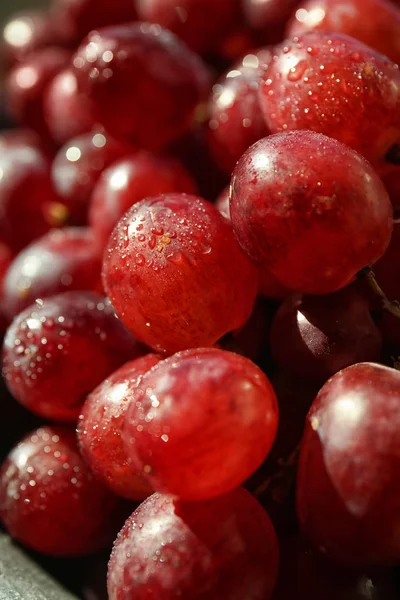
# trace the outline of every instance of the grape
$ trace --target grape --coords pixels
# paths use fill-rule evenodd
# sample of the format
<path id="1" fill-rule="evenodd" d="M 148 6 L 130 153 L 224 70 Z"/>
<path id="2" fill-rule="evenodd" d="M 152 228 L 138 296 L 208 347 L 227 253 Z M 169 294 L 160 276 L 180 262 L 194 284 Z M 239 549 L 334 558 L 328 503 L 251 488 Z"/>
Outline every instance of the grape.
<path id="1" fill-rule="evenodd" d="M 360 42 L 344 35 L 316 31 L 287 42 L 276 48 L 272 62 L 262 77 L 263 81 L 260 89 L 262 109 L 271 132 L 308 129 L 330 136 L 350 146 L 368 159 L 382 173 L 391 165 L 385 159 L 392 147 L 400 142 L 400 72 L 397 65 Z"/>
<path id="2" fill-rule="evenodd" d="M 165 193 L 177 192 L 196 193 L 196 184 L 186 170 L 177 160 L 161 157 L 149 153 L 141 152 L 114 162 L 108 169 L 104 171 L 93 191 L 89 213 L 89 222 L 98 236 L 107 241 L 115 226 L 119 220 L 130 207 L 143 199 Z"/>
<path id="3" fill-rule="evenodd" d="M 287 37 L 300 36 L 307 32 L 316 30 L 329 31 L 345 34 L 358 40 L 392 59 L 397 64 L 400 60 L 400 49 L 398 41 L 400 36 L 400 11 L 388 0 L 305 0 L 295 13 L 287 29 Z"/>
<path id="4" fill-rule="evenodd" d="M 106 299 L 96 294 L 85 292 L 69 292 L 40 301 L 25 310 L 13 321 L 6 334 L 3 349 L 3 373 L 7 386 L 16 399 L 34 413 L 54 421 L 69 422 L 76 420 L 86 396 L 109 375 L 127 360 L 143 354 L 143 349 L 116 318 L 113 308 Z"/>
<path id="5" fill-rule="evenodd" d="M 382 177 L 382 179 L 388 193 L 395 210 L 399 210 L 400 206 L 400 168 L 398 167 Z"/>
<path id="6" fill-rule="evenodd" d="M 199 198 L 183 194 L 168 194 L 145 200 L 133 206 L 119 222 L 110 239 L 103 266 L 103 282 L 120 318 L 136 337 L 157 351 L 172 352 L 192 347 L 212 345 L 225 334 L 244 325 L 251 313 L 256 295 L 258 283 L 256 272 L 236 243 L 230 225 L 211 204 Z"/>
<path id="7" fill-rule="evenodd" d="M 229 177 L 218 168 L 210 153 L 206 137 L 206 132 L 205 127 L 195 127 L 187 134 L 183 136 L 169 147 L 169 152 L 182 163 L 195 180 L 198 186 L 200 195 L 207 200 L 214 201 L 216 197 L 229 182 Z"/>
<path id="8" fill-rule="evenodd" d="M 185 499 L 205 499 L 225 493 L 241 483 L 260 466 L 272 446 L 278 425 L 278 410 L 274 391 L 265 375 L 249 360 L 233 353 L 215 349 L 195 349 L 176 354 L 162 362 L 144 375 L 132 395 L 123 426 L 123 438 L 129 455 L 156 490 L 171 493 Z"/>
<path id="9" fill-rule="evenodd" d="M 271 49 L 265 48 L 244 57 L 224 74 L 213 87 L 213 91 L 209 104 L 208 138 L 212 155 L 219 166 L 230 174 L 237 161 L 248 148 L 255 142 L 269 134 L 260 109 L 259 96 L 259 83 L 261 75 L 268 65 L 272 57 Z"/>
<path id="10" fill-rule="evenodd" d="M 125 21 L 132 21 L 135 19 L 134 0 L 100 0 L 53 0 L 53 11 L 60 22 L 62 22 L 67 30 L 70 37 L 78 44 L 86 34 L 93 30 L 103 26 L 121 23 Z"/>
<path id="11" fill-rule="evenodd" d="M 212 50 L 217 44 L 222 35 L 225 35 L 227 31 L 231 31 L 233 26 L 240 20 L 240 0 L 201 0 L 151 0 L 136 0 L 138 16 L 140 20 L 156 23 L 173 32 L 187 44 L 193 51 L 202 52 Z"/>
<path id="12" fill-rule="evenodd" d="M 102 131 L 98 130 L 77 137 L 67 142 L 59 151 L 54 160 L 52 167 L 52 181 L 61 201 L 65 206 L 74 224 L 82 225 L 86 223 L 90 198 L 94 187 L 104 169 L 117 160 L 131 153 L 133 149 L 130 145 L 115 139 Z"/>
<path id="13" fill-rule="evenodd" d="M 29 10 L 15 13 L 10 16 L 9 20 L 4 23 L 1 34 L 1 45 L 2 61 L 6 71 L 20 61 L 25 59 L 29 54 L 48 46 L 53 46 L 64 41 L 62 31 L 58 26 L 59 24 L 48 14 L 44 11 L 40 10 Z"/>
<path id="14" fill-rule="evenodd" d="M 312 380 L 322 383 L 341 369 L 359 362 L 379 360 L 382 343 L 381 336 L 371 317 L 368 302 L 353 290 L 347 288 L 327 296 L 303 296 L 299 294 L 292 295 L 283 302 L 274 319 L 271 332 L 271 350 L 273 358 L 280 368 L 298 377 Z"/>
<path id="15" fill-rule="evenodd" d="M 37 240 L 17 255 L 10 266 L 4 280 L 2 309 L 7 319 L 11 319 L 34 302 L 38 297 L 42 299 L 61 292 L 71 290 L 101 290 L 100 276 L 101 272 L 102 248 L 88 228 L 66 228 L 62 230 L 53 230 Z"/>
<path id="16" fill-rule="evenodd" d="M 27 148 L 32 148 L 35 150 L 39 150 L 45 153 L 48 152 L 48 146 L 42 138 L 35 132 L 29 129 L 15 128 L 14 129 L 6 130 L 0 132 L 0 152 L 2 153 L 11 149 L 11 150 Z"/>
<path id="17" fill-rule="evenodd" d="M 268 43 L 276 43 L 281 41 L 284 37 L 284 32 L 287 21 L 294 9 L 299 3 L 300 0 L 243 0 L 243 9 L 245 18 L 250 25 L 262 35 L 262 39 L 268 41 Z"/>
<path id="18" fill-rule="evenodd" d="M 348 284 L 360 269 L 379 260 L 389 244 L 392 228 L 392 210 L 390 201 L 381 181 L 370 165 L 350 148 L 335 140 L 310 131 L 297 131 L 271 136 L 254 144 L 239 161 L 232 175 L 231 215 L 234 232 L 241 246 L 260 267 L 271 273 L 282 285 L 291 290 L 309 294 L 326 294 L 337 290 Z"/>
<path id="19" fill-rule="evenodd" d="M 393 233 L 390 244 L 384 255 L 382 257 L 374 266 L 374 271 L 379 284 L 389 299 L 394 300 L 400 300 L 400 282 L 398 276 L 398 268 L 400 261 L 400 223 L 395 222 L 394 225 Z"/>
<path id="20" fill-rule="evenodd" d="M 180 597 L 190 600 L 234 600 L 238 599 L 269 600 L 277 578 L 279 556 L 276 535 L 267 514 L 253 497 L 243 489 L 239 488 L 224 496 L 208 501 L 189 503 L 178 502 L 171 497 L 155 494 L 143 503 L 130 517 L 116 540 L 109 565 L 108 578 L 109 600 L 126 599 L 144 600 L 150 598 L 169 600 Z"/>
<path id="21" fill-rule="evenodd" d="M 146 23 L 134 23 L 110 27 L 91 32 L 78 49 L 73 61 L 79 91 L 85 92 L 92 103 L 95 118 L 110 134 L 120 138 L 126 138 L 139 147 L 150 150 L 159 150 L 190 129 L 197 107 L 205 98 L 209 89 L 208 71 L 200 59 L 172 34 L 159 26 Z"/>
<path id="22" fill-rule="evenodd" d="M 48 554 L 59 556 L 87 554 L 106 546 L 110 543 L 121 520 L 118 516 L 118 501 L 102 484 L 96 481 L 79 454 L 76 443 L 74 431 L 66 428 L 46 426 L 36 430 L 24 438 L 11 452 L 2 466 L 0 473 L 0 517 L 12 537 L 33 549 Z"/>
<path id="23" fill-rule="evenodd" d="M 151 488 L 145 479 L 133 468 L 120 436 L 126 411 L 132 395 L 132 391 L 143 375 L 160 361 L 160 357 L 154 354 L 149 354 L 127 363 L 110 376 L 88 396 L 84 404 L 79 420 L 78 437 L 82 454 L 96 476 L 116 494 L 125 497 L 135 500 L 142 500 L 152 493 Z"/>
<path id="24" fill-rule="evenodd" d="M 51 183 L 49 162 L 47 156 L 39 147 L 35 147 L 33 138 L 21 131 L 3 140 L 3 148 L 0 142 L 0 205 L 1 209 L 0 224 L 0 240 L 16 251 L 20 250 L 38 236 L 45 234 L 51 227 L 51 214 L 53 209 L 59 206 L 57 195 Z"/>
<path id="25" fill-rule="evenodd" d="M 45 93 L 49 84 L 67 63 L 70 58 L 70 53 L 63 49 L 51 47 L 30 54 L 27 59 L 13 68 L 9 73 L 5 83 L 6 95 L 9 111 L 19 124 L 37 131 L 44 139 L 48 135 L 47 128 L 43 115 L 43 103 Z"/>
<path id="26" fill-rule="evenodd" d="M 280 545 L 280 571 L 278 581 L 273 600 L 289 600 L 293 598 L 313 600 L 396 600 L 398 596 L 394 574 L 388 570 L 365 572 L 358 570 L 344 569 L 326 559 L 313 550 L 300 536 L 293 536 L 282 541 Z"/>
<path id="27" fill-rule="evenodd" d="M 76 76 L 70 68 L 66 68 L 57 74 L 47 88 L 43 101 L 43 105 L 44 117 L 49 134 L 56 145 L 61 145 L 92 130 L 94 125 L 90 104 L 84 94 L 78 94 Z"/>
<path id="28" fill-rule="evenodd" d="M 363 565 L 400 562 L 400 547 L 397 527 L 400 503 L 400 487 L 397 475 L 400 462 L 400 373 L 396 370 L 373 363 L 360 363 L 341 371 L 328 381 L 320 391 L 309 412 L 302 444 L 299 468 L 297 491 L 298 515 L 302 529 L 314 544 L 327 555 L 344 564 Z"/>
<path id="29" fill-rule="evenodd" d="M 286 297 L 290 292 L 279 283 L 271 273 L 261 268 L 258 273 L 259 277 L 259 294 L 267 298 L 272 298 L 281 299 Z M 226 187 L 216 200 L 215 206 L 223 216 L 230 220 L 230 188 Z"/>

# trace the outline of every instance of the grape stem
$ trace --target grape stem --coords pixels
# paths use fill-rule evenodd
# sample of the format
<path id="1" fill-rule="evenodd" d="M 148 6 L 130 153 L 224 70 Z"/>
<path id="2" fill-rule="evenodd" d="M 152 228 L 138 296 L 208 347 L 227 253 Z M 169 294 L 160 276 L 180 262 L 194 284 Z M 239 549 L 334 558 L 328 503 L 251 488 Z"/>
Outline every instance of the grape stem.
<path id="1" fill-rule="evenodd" d="M 370 266 L 368 266 L 358 272 L 357 277 L 361 280 L 366 282 L 371 290 L 374 294 L 380 301 L 383 309 L 386 310 L 396 317 L 400 319 L 400 303 L 397 301 L 392 301 L 388 300 L 387 296 L 379 285 L 376 279 L 374 272 Z"/>
<path id="2" fill-rule="evenodd" d="M 300 448 L 300 443 L 287 459 L 281 459 L 279 462 L 280 470 L 263 481 L 256 489 L 252 491 L 252 494 L 259 500 L 267 494 L 275 500 L 282 501 L 284 498 L 289 496 L 291 489 L 296 477 Z"/>

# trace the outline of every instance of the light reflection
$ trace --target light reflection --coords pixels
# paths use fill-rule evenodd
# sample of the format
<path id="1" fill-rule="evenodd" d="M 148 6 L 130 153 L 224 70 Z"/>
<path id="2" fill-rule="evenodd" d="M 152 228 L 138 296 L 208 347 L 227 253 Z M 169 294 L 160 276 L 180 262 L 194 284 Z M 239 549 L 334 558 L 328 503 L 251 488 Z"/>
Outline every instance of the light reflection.
<path id="1" fill-rule="evenodd" d="M 17 48 L 21 48 L 27 44 L 31 40 L 32 36 L 32 29 L 31 25 L 27 22 L 23 20 L 16 20 L 9 23 L 5 26 L 3 35 L 7 43 Z"/>
<path id="2" fill-rule="evenodd" d="M 73 147 L 75 146 L 69 148 L 66 152 L 66 156 L 67 160 L 71 162 L 75 162 L 79 160 L 81 157 L 81 150 L 77 147 Z"/>
<path id="3" fill-rule="evenodd" d="M 38 81 L 38 75 L 36 70 L 32 67 L 26 66 L 28 67 L 23 67 L 18 70 L 15 76 L 17 84 L 24 89 L 28 89 L 34 86 Z"/>

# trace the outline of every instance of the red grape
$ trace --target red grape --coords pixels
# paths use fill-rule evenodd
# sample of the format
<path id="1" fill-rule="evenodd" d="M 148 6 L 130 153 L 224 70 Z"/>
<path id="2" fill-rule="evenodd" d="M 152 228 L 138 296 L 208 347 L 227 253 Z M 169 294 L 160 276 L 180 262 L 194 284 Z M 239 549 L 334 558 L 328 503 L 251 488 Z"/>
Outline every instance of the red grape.
<path id="1" fill-rule="evenodd" d="M 400 262 L 400 222 L 395 222 L 394 225 L 393 233 L 390 244 L 384 255 L 382 257 L 374 266 L 374 271 L 378 282 L 388 298 L 392 300 L 400 300 L 400 280 L 398 274 L 398 270 Z"/>
<path id="2" fill-rule="evenodd" d="M 226 219 L 230 220 L 230 188 L 228 185 L 220 194 L 216 200 L 215 205 L 217 209 Z"/>
<path id="3" fill-rule="evenodd" d="M 48 419 L 63 422 L 76 421 L 86 396 L 110 374 L 127 360 L 142 355 L 144 349 L 127 331 L 116 317 L 110 302 L 95 293 L 74 291 L 38 301 L 18 315 L 7 330 L 3 348 L 3 374 L 8 388 L 17 400 L 32 412 Z"/>
<path id="4" fill-rule="evenodd" d="M 243 489 L 239 488 L 220 498 L 196 503 L 182 503 L 169 496 L 154 494 L 137 509 L 126 523 L 115 542 L 108 570 L 108 591 L 110 600 L 125 599 L 146 600 L 152 598 L 159 600 L 172 600 L 178 597 L 193 600 L 269 600 L 277 578 L 279 551 L 275 532 L 267 514 L 255 499 Z"/>
<path id="5" fill-rule="evenodd" d="M 280 571 L 277 586 L 273 596 L 273 600 L 290 600 L 295 598 L 308 600 L 396 600 L 398 596 L 394 574 L 385 569 L 369 572 L 341 568 L 316 552 L 299 536 L 284 539 L 280 545 Z"/>
<path id="6" fill-rule="evenodd" d="M 94 125 L 90 104 L 84 95 L 78 93 L 76 77 L 72 70 L 68 68 L 60 72 L 52 81 L 47 88 L 43 101 L 44 118 L 46 123 L 49 134 L 54 142 L 58 145 L 64 144 L 73 138 L 91 131 Z"/>
<path id="7" fill-rule="evenodd" d="M 86 400 L 79 418 L 78 437 L 81 451 L 87 462 L 96 476 L 116 494 L 125 497 L 135 500 L 142 500 L 151 494 L 152 490 L 148 482 L 134 468 L 122 442 L 121 433 L 126 411 L 132 396 L 132 391 L 138 383 L 143 375 L 160 361 L 160 357 L 154 354 L 149 354 L 127 363 L 110 376 L 91 393 Z"/>
<path id="8" fill-rule="evenodd" d="M 269 334 L 274 308 L 268 300 L 259 296 L 256 301 L 252 314 L 244 327 L 230 334 L 219 341 L 218 347 L 226 350 L 230 350 L 248 358 L 260 366 L 264 366 L 265 360 L 268 350 L 269 338 Z"/>
<path id="9" fill-rule="evenodd" d="M 90 33 L 78 50 L 73 61 L 80 91 L 86 92 L 93 105 L 94 117 L 111 134 L 119 138 L 129 138 L 136 146 L 151 150 L 158 150 L 190 129 L 198 105 L 207 95 L 209 88 L 208 73 L 202 61 L 172 34 L 159 26 L 146 23 L 135 23 L 106 28 Z"/>
<path id="10" fill-rule="evenodd" d="M 131 206 L 144 199 L 161 194 L 175 192 L 196 193 L 196 185 L 192 178 L 179 161 L 173 159 L 157 156 L 149 153 L 141 152 L 117 161 L 103 173 L 94 189 L 89 212 L 89 221 L 97 235 L 106 241 L 109 237 L 118 221 Z"/>
<path id="11" fill-rule="evenodd" d="M 323 382 L 340 370 L 354 363 L 379 360 L 382 343 L 381 336 L 371 317 L 368 302 L 353 290 L 348 288 L 327 296 L 304 296 L 297 294 L 290 296 L 280 307 L 273 321 L 271 333 L 271 351 L 274 359 L 281 369 L 301 378 Z"/>
<path id="12" fill-rule="evenodd" d="M 220 78 L 213 88 L 213 92 L 209 104 L 208 138 L 212 154 L 219 166 L 227 172 L 231 172 L 237 161 L 248 148 L 255 142 L 269 134 L 261 111 L 259 99 L 259 83 L 261 75 L 268 65 L 272 57 L 272 53 L 269 49 L 265 48 L 244 57 Z"/>
<path id="13" fill-rule="evenodd" d="M 337 290 L 348 284 L 360 269 L 378 260 L 389 244 L 392 228 L 392 208 L 383 184 L 371 166 L 357 153 L 338 141 L 310 131 L 298 131 L 273 135 L 254 144 L 238 162 L 232 177 L 231 214 L 234 231 L 241 246 L 260 267 L 272 273 L 280 283 L 289 289 L 310 294 L 326 294 Z"/>
<path id="14" fill-rule="evenodd" d="M 212 345 L 225 334 L 244 325 L 251 313 L 258 287 L 257 273 L 235 241 L 230 223 L 220 216 L 214 206 L 198 197 L 181 194 L 169 194 L 145 200 L 132 207 L 119 222 L 110 239 L 103 266 L 103 284 L 120 318 L 136 337 L 157 351 L 173 352 L 191 347 Z"/>
<path id="15" fill-rule="evenodd" d="M 156 490 L 171 493 L 185 499 L 195 500 L 213 497 L 227 492 L 241 483 L 260 466 L 272 446 L 278 425 L 278 409 L 275 394 L 271 385 L 261 370 L 248 359 L 227 351 L 212 348 L 189 350 L 175 355 L 161 362 L 144 376 L 132 392 L 132 396 L 123 425 L 123 438 L 129 455 Z"/>
<path id="16" fill-rule="evenodd" d="M 195 180 L 198 185 L 200 196 L 210 201 L 214 201 L 216 197 L 229 182 L 229 176 L 220 170 L 211 156 L 206 137 L 206 127 L 201 127 L 199 123 L 191 132 L 182 137 L 169 147 L 169 152 L 182 163 Z"/>
<path id="17" fill-rule="evenodd" d="M 136 0 L 138 16 L 140 20 L 158 24 L 173 32 L 187 44 L 193 51 L 202 52 L 211 50 L 216 46 L 222 35 L 231 30 L 240 18 L 240 0 L 191 0 Z"/>
<path id="18" fill-rule="evenodd" d="M 300 5 L 289 24 L 287 31 L 287 37 L 299 36 L 309 31 L 320 30 L 346 34 L 360 41 L 390 58 L 396 63 L 400 63 L 400 10 L 393 5 L 389 0 L 305 0 Z"/>
<path id="19" fill-rule="evenodd" d="M 19 250 L 28 244 L 35 238 L 47 232 L 51 226 L 51 213 L 58 205 L 58 198 L 52 186 L 50 175 L 50 165 L 47 157 L 40 149 L 29 142 L 29 138 L 21 132 L 20 138 L 16 135 L 14 140 L 6 138 L 3 148 L 0 141 L 0 205 L 1 209 L 0 224 L 0 240 L 7 244 L 15 250 Z"/>
<path id="20" fill-rule="evenodd" d="M 232 29 L 227 31 L 226 35 L 221 38 L 211 54 L 206 55 L 211 66 L 219 72 L 226 69 L 233 62 L 237 61 L 249 53 L 253 52 L 257 45 L 255 33 L 246 23 L 242 22 Z M 222 68 L 225 60 L 227 64 Z M 263 39 L 261 43 L 266 43 Z"/>
<path id="21" fill-rule="evenodd" d="M 8 151 L 10 149 L 31 148 L 45 152 L 48 150 L 47 144 L 43 143 L 44 142 L 36 132 L 30 129 L 14 128 L 15 129 L 5 130 L 0 132 L 0 152 Z"/>
<path id="22" fill-rule="evenodd" d="M 290 292 L 279 283 L 271 273 L 263 269 L 259 269 L 259 294 L 267 298 L 272 298 L 281 299 L 286 297 Z M 217 199 L 215 205 L 219 212 L 225 217 L 230 220 L 230 188 L 226 187 Z"/>
<path id="23" fill-rule="evenodd" d="M 1 47 L 2 61 L 7 70 L 16 63 L 25 59 L 30 53 L 47 46 L 54 46 L 63 41 L 61 29 L 58 27 L 58 23 L 45 12 L 40 10 L 31 10 L 14 13 L 3 25 L 1 36 Z"/>
<path id="24" fill-rule="evenodd" d="M 134 0 L 53 0 L 53 11 L 58 20 L 62 22 L 67 30 L 70 37 L 78 43 L 81 41 L 84 36 L 92 30 L 108 25 L 118 24 L 127 21 L 133 21 L 136 15 L 134 7 Z"/>
<path id="25" fill-rule="evenodd" d="M 360 42 L 343 35 L 316 31 L 286 42 L 276 49 L 273 60 L 262 78 L 263 82 L 260 89 L 261 105 L 269 128 L 272 133 L 282 131 L 304 129 L 313 130 L 339 140 L 361 153 L 377 168 L 384 170 L 390 165 L 385 159 L 392 147 L 400 142 L 400 72 L 397 65 Z"/>
<path id="26" fill-rule="evenodd" d="M 70 53 L 63 49 L 54 47 L 49 47 L 36 52 L 29 55 L 27 59 L 13 68 L 9 73 L 5 82 L 7 103 L 11 114 L 22 126 L 30 128 L 36 131 L 45 138 L 47 134 L 47 127 L 44 120 L 43 107 L 44 96 L 48 86 L 53 79 L 66 65 L 70 57 Z"/>
<path id="27" fill-rule="evenodd" d="M 69 212 L 71 220 L 76 224 L 86 224 L 90 197 L 94 186 L 98 180 L 103 170 L 115 161 L 132 152 L 132 147 L 124 142 L 115 139 L 104 132 L 98 130 L 82 135 L 67 142 L 59 151 L 54 160 L 52 167 L 52 177 L 54 186 L 61 200 Z"/>
<path id="28" fill-rule="evenodd" d="M 388 193 L 392 203 L 395 209 L 400 210 L 400 167 L 396 167 L 398 168 L 393 170 L 384 176 L 382 178 L 384 184 Z"/>
<path id="29" fill-rule="evenodd" d="M 3 291 L 3 310 L 6 317 L 10 320 L 25 308 L 32 304 L 38 298 L 45 298 L 64 291 L 73 290 L 99 290 L 101 286 L 100 276 L 103 247 L 98 243 L 90 229 L 82 228 L 66 228 L 61 230 L 53 230 L 33 243 L 22 251 L 13 261 L 5 277 Z"/>
<path id="30" fill-rule="evenodd" d="M 254 29 L 262 31 L 269 43 L 281 41 L 286 23 L 294 9 L 300 0 L 243 0 L 243 8 L 245 17 L 248 22 Z"/>
<path id="31" fill-rule="evenodd" d="M 302 444 L 299 469 L 297 496 L 298 515 L 302 529 L 320 550 L 342 563 L 367 565 L 377 563 L 398 563 L 400 559 L 400 546 L 397 526 L 400 502 L 400 485 L 398 474 L 400 459 L 400 374 L 397 370 L 371 363 L 361 363 L 347 368 L 330 379 L 320 391 L 309 412 Z"/>
<path id="32" fill-rule="evenodd" d="M 12 537 L 20 541 L 31 548 L 44 553 L 58 556 L 77 555 L 89 553 L 106 546 L 112 540 L 117 525 L 116 512 L 119 503 L 104 486 L 94 478 L 79 454 L 75 438 L 75 432 L 66 428 L 48 426 L 38 429 L 27 436 L 13 449 L 4 463 L 0 472 L 0 517 Z"/>

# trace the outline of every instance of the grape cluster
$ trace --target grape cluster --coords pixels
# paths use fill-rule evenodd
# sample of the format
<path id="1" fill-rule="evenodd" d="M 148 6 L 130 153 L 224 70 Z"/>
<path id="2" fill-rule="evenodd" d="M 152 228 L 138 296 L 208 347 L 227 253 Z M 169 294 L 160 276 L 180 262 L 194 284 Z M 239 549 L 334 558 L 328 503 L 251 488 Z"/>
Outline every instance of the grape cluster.
<path id="1" fill-rule="evenodd" d="M 400 529 L 400 0 L 53 0 L 48 11 L 33 10 L 13 15 L 0 33 L 5 93 L 0 107 L 7 127 L 0 132 L 0 330 L 2 345 L 1 397 L 7 433 L 0 442 L 0 521 L 11 537 L 34 551 L 59 558 L 78 557 L 82 576 L 67 583 L 85 600 L 391 600 L 399 599 Z M 84 558 L 104 550 L 109 558 L 107 569 L 103 559 Z"/>

